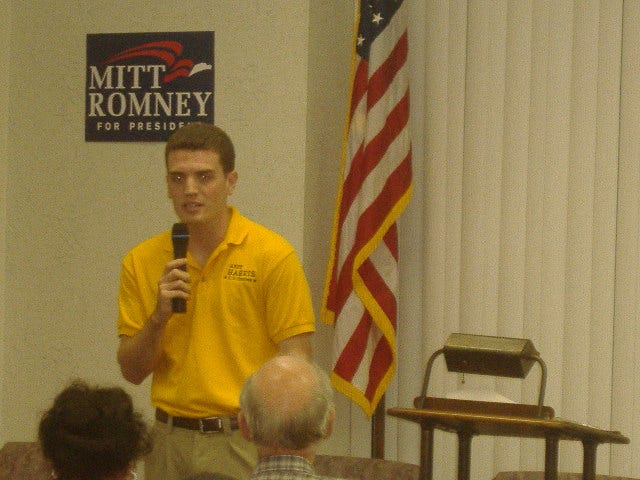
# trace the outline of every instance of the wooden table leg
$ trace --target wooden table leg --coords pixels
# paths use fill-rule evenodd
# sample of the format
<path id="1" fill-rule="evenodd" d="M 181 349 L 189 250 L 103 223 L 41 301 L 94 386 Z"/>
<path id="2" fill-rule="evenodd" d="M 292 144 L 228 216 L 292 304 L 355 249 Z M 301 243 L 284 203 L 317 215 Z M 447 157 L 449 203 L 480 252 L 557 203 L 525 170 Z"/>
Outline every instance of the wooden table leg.
<path id="1" fill-rule="evenodd" d="M 583 442 L 583 480 L 594 480 L 596 475 L 596 453 L 597 445 L 595 442 L 589 441 L 586 438 Z"/>
<path id="2" fill-rule="evenodd" d="M 458 480 L 470 480 L 471 451 L 471 446 L 472 434 L 464 431 L 458 431 Z"/>
<path id="3" fill-rule="evenodd" d="M 433 427 L 423 426 L 421 433 L 420 471 L 420 480 L 432 480 L 433 476 L 433 460 L 434 438 L 434 431 Z"/>
<path id="4" fill-rule="evenodd" d="M 554 437 L 545 437 L 545 469 L 544 476 L 545 480 L 557 480 L 558 474 L 558 455 L 559 439 Z"/>

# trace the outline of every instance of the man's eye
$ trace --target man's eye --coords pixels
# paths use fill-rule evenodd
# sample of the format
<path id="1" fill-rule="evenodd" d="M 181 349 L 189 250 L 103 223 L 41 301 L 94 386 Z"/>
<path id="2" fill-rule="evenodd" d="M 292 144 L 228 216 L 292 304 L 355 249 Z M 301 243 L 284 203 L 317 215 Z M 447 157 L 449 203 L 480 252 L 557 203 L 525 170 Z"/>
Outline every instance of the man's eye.
<path id="1" fill-rule="evenodd" d="M 199 173 L 198 176 L 199 180 L 204 183 L 210 181 L 212 178 L 212 174 L 208 172 L 202 172 L 204 173 Z"/>
<path id="2" fill-rule="evenodd" d="M 175 173 L 170 175 L 172 182 L 177 183 L 182 183 L 184 180 L 184 175 L 180 174 L 175 174 Z"/>

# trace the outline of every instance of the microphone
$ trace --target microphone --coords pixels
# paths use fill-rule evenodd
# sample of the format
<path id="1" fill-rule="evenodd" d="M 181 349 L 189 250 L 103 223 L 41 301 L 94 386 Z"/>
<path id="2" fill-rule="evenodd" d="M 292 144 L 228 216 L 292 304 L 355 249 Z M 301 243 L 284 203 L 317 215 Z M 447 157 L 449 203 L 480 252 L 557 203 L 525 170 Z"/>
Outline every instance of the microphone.
<path id="1" fill-rule="evenodd" d="M 186 224 L 182 223 L 175 223 L 172 228 L 172 240 L 174 252 L 174 259 L 181 258 L 186 258 L 189 238 L 189 233 Z M 183 298 L 172 298 L 172 308 L 173 312 L 178 313 L 186 312 L 186 300 Z M 186 271 L 186 265 L 182 269 Z"/>

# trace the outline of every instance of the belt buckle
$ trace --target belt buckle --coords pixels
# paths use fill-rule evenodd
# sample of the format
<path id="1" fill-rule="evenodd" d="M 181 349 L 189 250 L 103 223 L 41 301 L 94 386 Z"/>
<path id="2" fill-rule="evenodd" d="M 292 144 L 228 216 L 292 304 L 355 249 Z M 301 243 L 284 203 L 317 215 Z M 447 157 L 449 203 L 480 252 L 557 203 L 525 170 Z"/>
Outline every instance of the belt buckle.
<path id="1" fill-rule="evenodd" d="M 208 417 L 210 418 L 198 419 L 199 432 L 204 434 L 220 432 L 224 431 L 222 418 L 218 417 Z M 214 429 L 205 429 L 205 422 L 209 422 L 214 420 L 215 425 Z"/>

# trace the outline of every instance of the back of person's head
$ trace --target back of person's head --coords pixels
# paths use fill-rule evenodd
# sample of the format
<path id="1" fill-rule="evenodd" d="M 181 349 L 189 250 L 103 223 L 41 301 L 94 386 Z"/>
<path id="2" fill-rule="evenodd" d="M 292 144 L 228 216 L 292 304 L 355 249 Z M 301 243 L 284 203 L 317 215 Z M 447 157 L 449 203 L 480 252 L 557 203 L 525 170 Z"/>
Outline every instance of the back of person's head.
<path id="1" fill-rule="evenodd" d="M 165 162 L 170 152 L 178 150 L 189 150 L 193 151 L 204 150 L 214 151 L 218 154 L 224 173 L 229 173 L 235 169 L 235 153 L 234 146 L 229 136 L 220 128 L 211 124 L 200 122 L 193 122 L 182 126 L 170 135 L 165 146 Z"/>
<path id="2" fill-rule="evenodd" d="M 302 450 L 327 437 L 330 433 L 335 411 L 333 400 L 333 391 L 327 375 L 316 365 L 296 356 L 277 356 L 268 361 L 254 374 L 247 379 L 243 387 L 240 398 L 241 417 L 246 423 L 250 440 L 261 446 L 294 450 Z"/>
<path id="3" fill-rule="evenodd" d="M 104 480 L 127 471 L 135 461 L 151 450 L 151 443 L 147 427 L 139 413 L 135 412 L 130 396 L 120 388 L 94 388 L 79 380 L 74 382 L 57 395 L 51 408 L 44 413 L 39 425 L 38 438 L 45 458 L 51 462 L 54 470 L 55 478 L 62 480 Z"/>

